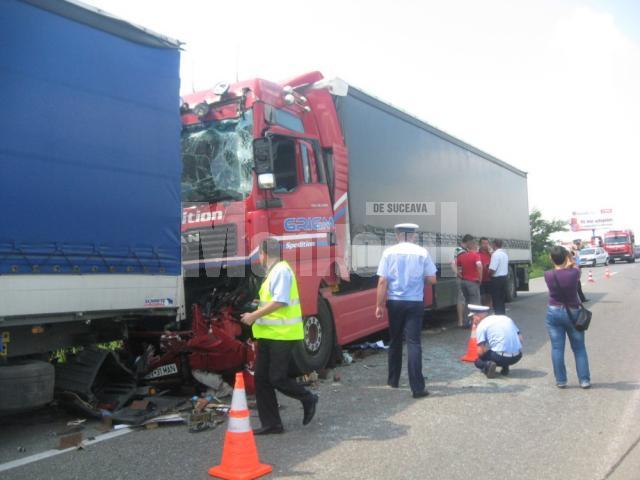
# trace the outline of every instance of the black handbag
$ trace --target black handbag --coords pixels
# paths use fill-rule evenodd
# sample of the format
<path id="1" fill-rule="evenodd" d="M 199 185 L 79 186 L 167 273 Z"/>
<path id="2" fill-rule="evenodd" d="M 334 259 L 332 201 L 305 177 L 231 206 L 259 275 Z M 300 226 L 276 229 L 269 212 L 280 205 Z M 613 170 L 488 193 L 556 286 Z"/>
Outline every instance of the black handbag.
<path id="1" fill-rule="evenodd" d="M 557 288 L 563 295 L 563 303 L 566 310 L 569 318 L 573 324 L 577 331 L 586 331 L 589 327 L 592 317 L 592 312 L 585 308 L 583 304 L 580 304 L 578 308 L 578 312 L 574 319 L 572 315 L 571 310 L 566 302 L 566 298 L 557 278 L 556 272 L 554 269 L 553 274 L 554 280 Z"/>

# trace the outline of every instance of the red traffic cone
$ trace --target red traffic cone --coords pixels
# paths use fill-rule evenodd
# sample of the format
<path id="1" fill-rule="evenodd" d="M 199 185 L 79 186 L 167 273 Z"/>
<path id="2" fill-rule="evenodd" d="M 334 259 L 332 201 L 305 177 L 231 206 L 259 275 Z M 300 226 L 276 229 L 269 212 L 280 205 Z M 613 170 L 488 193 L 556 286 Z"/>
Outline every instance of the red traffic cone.
<path id="1" fill-rule="evenodd" d="M 611 276 L 609 268 L 608 267 L 605 269 L 605 273 L 604 278 L 607 280 L 609 280 Z"/>
<path id="2" fill-rule="evenodd" d="M 595 283 L 595 280 L 593 279 L 593 275 L 591 270 L 589 270 L 588 273 L 588 283 Z"/>
<path id="3" fill-rule="evenodd" d="M 478 352 L 476 336 L 476 326 L 475 321 L 472 326 L 471 333 L 468 343 L 467 351 L 460 359 L 461 361 L 468 362 L 475 362 L 478 358 Z"/>
<path id="4" fill-rule="evenodd" d="M 221 465 L 211 467 L 208 471 L 209 475 L 226 480 L 250 480 L 258 478 L 271 472 L 273 468 L 269 465 L 260 463 L 252 429 L 249 420 L 249 414 L 244 385 L 244 380 L 242 372 L 237 372 L 229 416 L 229 420 L 224 444 Z"/>

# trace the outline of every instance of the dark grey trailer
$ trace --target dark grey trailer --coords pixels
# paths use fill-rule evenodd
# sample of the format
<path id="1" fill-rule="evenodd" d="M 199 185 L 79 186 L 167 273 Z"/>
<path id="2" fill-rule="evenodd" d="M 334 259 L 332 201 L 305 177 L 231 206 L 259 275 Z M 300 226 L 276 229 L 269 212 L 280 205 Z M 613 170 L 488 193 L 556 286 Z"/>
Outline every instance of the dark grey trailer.
<path id="1" fill-rule="evenodd" d="M 384 245 L 394 242 L 393 224 L 412 221 L 420 226 L 420 243 L 427 248 L 438 265 L 441 279 L 436 291 L 436 302 L 441 306 L 455 303 L 455 292 L 450 263 L 463 234 L 503 239 L 512 265 L 510 293 L 515 296 L 515 289 L 526 289 L 528 285 L 527 267 L 531 260 L 527 181 L 526 173 L 352 86 L 346 97 L 336 97 L 336 105 L 349 154 L 349 217 L 351 244 L 349 263 L 352 273 L 359 275 L 370 275 L 375 268 Z"/>

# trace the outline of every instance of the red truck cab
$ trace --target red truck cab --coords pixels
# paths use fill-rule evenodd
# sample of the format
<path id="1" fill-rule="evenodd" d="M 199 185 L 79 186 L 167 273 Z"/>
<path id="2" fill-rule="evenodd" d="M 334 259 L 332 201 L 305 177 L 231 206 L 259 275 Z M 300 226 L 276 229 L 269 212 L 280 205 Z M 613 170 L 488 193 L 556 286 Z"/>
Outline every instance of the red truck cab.
<path id="1" fill-rule="evenodd" d="M 617 260 L 625 260 L 629 263 L 635 263 L 635 254 L 634 250 L 635 238 L 633 232 L 630 230 L 613 230 L 605 233 L 604 238 L 604 247 L 609 255 L 611 263 L 613 263 Z"/>
<path id="2" fill-rule="evenodd" d="M 332 292 L 337 289 L 341 277 L 349 279 L 344 262 L 348 174 L 347 154 L 332 96 L 340 93 L 341 81 L 328 82 L 316 71 L 281 84 L 259 79 L 233 84 L 218 84 L 215 88 L 183 97 L 182 114 L 182 143 L 183 165 L 182 188 L 183 215 L 182 222 L 182 251 L 185 280 L 185 304 L 190 305 L 215 292 L 218 298 L 227 298 L 226 303 L 239 309 L 255 298 L 259 281 L 258 248 L 261 240 L 272 235 L 281 242 L 284 257 L 296 271 L 305 325 L 305 348 L 297 353 L 296 362 L 305 369 L 316 369 L 325 365 L 336 342 L 342 344 L 384 328 L 386 319 L 375 321 L 374 290 L 369 290 L 359 302 L 352 297 L 346 306 L 333 299 Z M 348 320 L 335 325 L 331 316 L 346 313 Z"/>

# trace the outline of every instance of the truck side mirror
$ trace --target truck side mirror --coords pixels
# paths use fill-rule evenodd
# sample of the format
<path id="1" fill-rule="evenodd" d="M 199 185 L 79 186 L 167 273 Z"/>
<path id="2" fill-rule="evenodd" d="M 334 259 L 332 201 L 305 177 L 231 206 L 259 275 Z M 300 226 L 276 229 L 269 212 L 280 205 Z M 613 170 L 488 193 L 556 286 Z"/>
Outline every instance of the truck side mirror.
<path id="1" fill-rule="evenodd" d="M 263 173 L 258 175 L 257 181 L 258 183 L 258 187 L 262 189 L 271 189 L 275 188 L 276 184 L 275 179 L 275 175 L 272 173 Z"/>
<path id="2" fill-rule="evenodd" d="M 267 136 L 267 137 L 255 139 L 253 143 L 254 163 L 256 173 L 258 177 L 258 187 L 264 189 L 271 189 L 275 187 L 275 178 L 273 174 L 273 158 L 271 137 Z"/>

